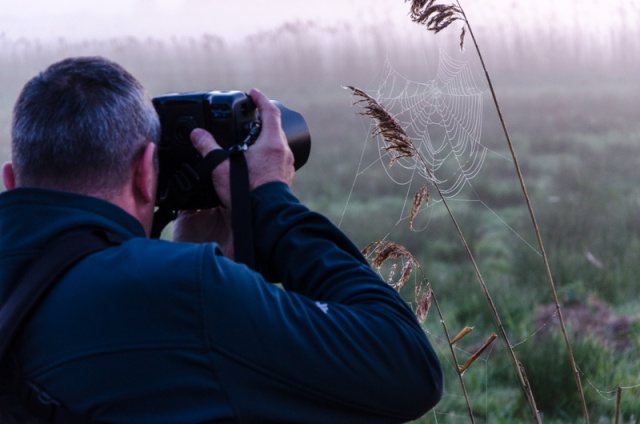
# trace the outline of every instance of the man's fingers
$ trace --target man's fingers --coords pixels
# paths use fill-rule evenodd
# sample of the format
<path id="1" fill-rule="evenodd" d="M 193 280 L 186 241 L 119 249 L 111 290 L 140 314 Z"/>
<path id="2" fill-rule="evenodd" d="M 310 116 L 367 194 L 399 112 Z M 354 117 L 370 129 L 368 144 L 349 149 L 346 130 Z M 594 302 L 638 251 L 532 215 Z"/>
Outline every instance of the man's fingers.
<path id="1" fill-rule="evenodd" d="M 212 171 L 212 181 L 216 191 L 223 205 L 230 205 L 229 170 L 229 161 L 225 160 Z M 203 158 L 211 151 L 221 149 L 221 148 L 210 133 L 204 129 L 196 128 L 191 132 L 190 137 L 194 148 L 201 154 Z"/>
<path id="2" fill-rule="evenodd" d="M 209 132 L 205 130 L 200 128 L 196 128 L 191 132 L 190 137 L 193 145 L 200 154 L 204 157 L 206 154 L 215 149 L 219 149 L 220 147 L 217 143 L 213 137 Z"/>
<path id="3" fill-rule="evenodd" d="M 268 127 L 273 130 L 279 129 L 280 127 L 281 113 L 279 108 L 275 105 L 260 91 L 254 88 L 249 93 L 261 113 L 261 117 L 263 129 Z"/>

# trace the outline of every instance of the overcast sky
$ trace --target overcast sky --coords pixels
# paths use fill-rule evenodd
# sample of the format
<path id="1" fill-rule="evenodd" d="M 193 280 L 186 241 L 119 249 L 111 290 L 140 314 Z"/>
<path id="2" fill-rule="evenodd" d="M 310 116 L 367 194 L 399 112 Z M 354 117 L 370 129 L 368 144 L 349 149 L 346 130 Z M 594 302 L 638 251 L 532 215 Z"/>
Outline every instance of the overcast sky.
<path id="1" fill-rule="evenodd" d="M 56 0 L 26 0 L 22 1 L 0 0 L 0 32 L 9 38 L 37 38 L 42 40 L 63 38 L 71 40 L 126 36 L 145 37 L 195 36 L 205 33 L 220 35 L 230 41 L 239 40 L 260 30 L 273 28 L 287 21 L 314 21 L 320 23 L 370 21 L 389 17 L 406 18 L 408 7 L 402 0 L 325 0 L 313 2 L 302 0 Z"/>
<path id="2" fill-rule="evenodd" d="M 95 39 L 127 36 L 146 37 L 196 36 L 206 33 L 220 35 L 230 41 L 239 40 L 260 30 L 273 28 L 287 21 L 312 21 L 323 23 L 345 21 L 357 26 L 358 22 L 383 22 L 407 26 L 408 3 L 404 0 L 322 0 L 313 2 L 306 0 L 0 0 L 0 33 L 11 39 L 25 38 L 47 40 L 63 38 L 68 40 Z M 631 0 L 466 0 L 462 2 L 471 21 L 477 26 L 509 25 L 516 29 L 543 25 L 576 27 L 581 31 L 605 31 L 611 28 L 619 28 L 623 19 L 630 25 L 637 25 L 640 20 L 639 6 Z"/>
<path id="3" fill-rule="evenodd" d="M 313 2 L 308 0 L 0 0 L 0 36 L 15 40 L 21 38 L 57 41 L 60 37 L 70 41 L 131 36 L 144 39 L 148 37 L 163 38 L 193 36 L 212 34 L 223 37 L 229 42 L 239 41 L 261 30 L 270 29 L 290 21 L 312 21 L 322 24 L 346 22 L 355 27 L 360 23 L 380 22 L 385 25 L 415 26 L 408 20 L 409 3 L 405 0 L 322 0 Z M 499 29 L 507 33 L 536 31 L 542 28 L 550 28 L 559 33 L 587 33 L 596 39 L 609 36 L 614 31 L 636 31 L 640 21 L 640 7 L 637 0 L 460 0 L 474 28 L 492 31 Z M 453 3 L 448 0 L 439 3 Z"/>

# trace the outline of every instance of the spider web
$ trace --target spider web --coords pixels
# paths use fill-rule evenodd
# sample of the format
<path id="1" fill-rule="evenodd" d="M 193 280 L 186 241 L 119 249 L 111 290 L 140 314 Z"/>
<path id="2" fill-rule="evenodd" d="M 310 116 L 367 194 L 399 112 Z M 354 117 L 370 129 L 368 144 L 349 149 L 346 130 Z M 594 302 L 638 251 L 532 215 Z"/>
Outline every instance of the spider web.
<path id="1" fill-rule="evenodd" d="M 409 79 L 396 70 L 389 60 L 385 61 L 378 86 L 369 94 L 395 118 L 411 140 L 418 154 L 408 157 L 395 158 L 382 136 L 375 137 L 374 141 L 377 145 L 377 157 L 374 163 L 365 163 L 366 142 L 363 148 L 361 160 L 349 194 L 351 200 L 357 180 L 377 162 L 394 165 L 382 167 L 393 184 L 407 186 L 406 201 L 398 223 L 409 218 L 410 199 L 416 189 L 415 185 L 423 181 L 430 183 L 444 199 L 479 202 L 531 249 L 537 252 L 530 242 L 514 230 L 482 201 L 473 188 L 472 180 L 480 175 L 489 155 L 512 164 L 512 159 L 482 143 L 484 97 L 488 91 L 479 86 L 474 77 L 475 71 L 468 61 L 456 60 L 440 48 L 436 77 L 425 82 L 420 82 Z M 341 225 L 349 205 L 348 199 L 340 219 Z M 441 199 L 431 196 L 431 204 L 440 203 Z M 460 195 L 463 191 L 467 191 L 466 196 Z M 413 230 L 425 230 L 427 223 L 423 228 Z M 374 123 L 369 119 L 372 128 Z"/>
<path id="2" fill-rule="evenodd" d="M 474 187 L 475 179 L 480 178 L 479 185 L 487 183 L 482 177 L 482 171 L 488 163 L 492 166 L 496 160 L 513 166 L 512 159 L 482 143 L 484 100 L 487 91 L 478 84 L 474 76 L 475 71 L 469 61 L 453 59 L 442 47 L 439 52 L 437 69 L 433 78 L 425 82 L 412 80 L 400 73 L 389 60 L 385 61 L 378 86 L 370 95 L 394 117 L 410 139 L 417 153 L 409 157 L 398 157 L 397 153 L 388 149 L 387 141 L 381 136 L 375 137 L 378 155 L 376 162 L 365 166 L 361 162 L 354 182 L 376 163 L 382 166 L 387 176 L 394 184 L 407 187 L 403 208 L 395 227 L 402 227 L 401 222 L 414 220 L 411 199 L 419 185 L 426 183 L 437 190 L 437 194 L 419 212 L 429 211 L 421 229 L 411 224 L 413 231 L 424 232 L 430 224 L 430 217 L 439 204 L 455 202 L 466 205 L 477 205 L 489 212 L 502 228 L 525 244 L 534 255 L 540 255 L 538 251 L 527 238 L 516 230 L 484 201 Z M 488 350 L 479 356 L 472 373 L 484 379 L 484 394 L 471 394 L 475 400 L 484 398 L 484 409 L 488 410 L 490 368 L 497 352 L 503 352 L 497 356 L 504 359 L 505 347 L 498 342 L 489 344 Z M 444 367 L 456 371 L 461 364 L 456 364 L 446 348 L 448 340 L 438 327 L 425 326 L 425 330 L 440 352 Z M 471 357 L 478 346 L 488 334 L 475 334 L 475 346 L 469 350 L 464 346 L 469 344 L 468 339 L 454 346 L 458 361 Z M 437 420 L 441 417 L 454 422 L 467 422 L 468 418 L 461 408 L 460 416 L 448 409 L 441 410 L 438 406 L 427 415 Z M 455 387 L 444 392 L 445 397 L 462 399 L 462 394 L 458 391 L 457 382 L 451 380 L 449 386 Z M 538 328 L 511 346 L 524 345 L 542 329 Z M 469 290 L 477 290 L 475 282 L 470 282 Z M 417 287 L 415 301 L 419 304 L 418 291 Z M 384 238 L 391 237 L 391 230 Z M 420 283 L 415 280 L 415 288 Z"/>
<path id="3" fill-rule="evenodd" d="M 423 83 L 408 80 L 397 72 L 387 60 L 382 83 L 373 97 L 389 111 L 401 124 L 424 160 L 416 160 L 416 157 L 399 159 L 398 164 L 405 169 L 415 171 L 425 179 L 438 186 L 442 195 L 448 198 L 455 197 L 481 171 L 486 158 L 488 149 L 481 144 L 483 100 L 483 91 L 476 85 L 469 63 L 454 60 L 441 49 L 436 79 Z M 390 177 L 397 183 L 406 183 L 393 175 L 388 171 Z M 391 154 L 381 147 L 380 151 L 383 156 Z M 378 137 L 379 144 L 385 142 Z"/>
<path id="4" fill-rule="evenodd" d="M 487 200 L 473 185 L 494 184 L 495 174 L 482 175 L 488 160 L 490 168 L 498 162 L 513 167 L 513 159 L 482 141 L 484 96 L 488 93 L 473 78 L 476 72 L 468 61 L 455 60 L 440 48 L 436 75 L 433 79 L 422 82 L 411 80 L 394 68 L 388 59 L 385 63 L 377 87 L 367 92 L 394 117 L 409 137 L 418 154 L 408 157 L 397 157 L 381 136 L 367 138 L 353 183 L 340 222 L 341 226 L 354 191 L 356 181 L 375 165 L 379 165 L 395 185 L 407 186 L 403 209 L 395 228 L 404 220 L 411 220 L 408 209 L 417 184 L 426 182 L 437 189 L 442 198 L 433 200 L 422 208 L 432 210 L 435 204 L 454 202 L 469 205 L 478 205 L 491 215 L 491 227 L 500 227 L 494 241 L 509 234 L 525 244 L 531 254 L 539 258 L 540 252 L 533 244 L 534 237 L 521 228 L 517 230 L 512 226 L 511 219 L 503 218 L 490 206 L 491 200 Z M 488 411 L 490 407 L 489 394 L 491 385 L 490 380 L 505 358 L 502 340 L 491 345 L 479 358 L 470 377 L 484 381 L 483 394 L 473 393 L 471 397 L 482 404 L 478 409 Z M 511 349 L 530 349 L 536 335 L 552 330 L 550 325 L 558 319 L 556 312 L 541 322 L 525 323 L 525 329 L 508 342 Z M 440 353 L 444 367 L 456 372 L 460 364 L 455 364 L 448 350 L 448 340 L 435 325 L 424 328 Z M 428 415 L 437 421 L 440 417 L 452 422 L 467 422 L 468 418 L 462 408 L 455 412 L 437 407 Z M 583 381 L 605 400 L 614 401 L 614 391 L 597 386 L 583 373 Z M 470 351 L 457 345 L 453 347 L 461 358 L 471 356 L 482 339 L 476 339 L 475 346 L 466 339 L 463 345 L 471 346 Z M 377 156 L 372 162 L 364 151 L 372 139 L 377 143 Z M 463 398 L 455 387 L 457 382 L 451 380 L 444 396 L 451 398 Z M 492 285 L 490 290 L 500 303 L 500 286 Z M 470 280 L 464 294 L 477 289 L 476 284 Z M 416 231 L 425 231 L 430 222 L 428 217 L 424 225 Z M 491 251 L 486 256 L 492 256 L 487 263 L 495 259 L 495 252 Z M 375 124 L 368 118 L 370 133 Z M 390 231 L 381 238 L 388 239 L 392 235 Z M 640 386 L 634 385 L 623 389 L 634 389 Z M 487 334 L 477 336 L 484 338 Z M 367 224 L 371 228 L 372 221 Z"/>

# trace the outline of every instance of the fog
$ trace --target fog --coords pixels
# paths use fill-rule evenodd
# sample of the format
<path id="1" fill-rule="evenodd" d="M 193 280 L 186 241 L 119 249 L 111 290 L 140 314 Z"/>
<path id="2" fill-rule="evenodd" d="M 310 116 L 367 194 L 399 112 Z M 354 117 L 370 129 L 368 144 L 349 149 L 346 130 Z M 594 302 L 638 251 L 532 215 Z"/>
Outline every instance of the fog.
<path id="1" fill-rule="evenodd" d="M 0 8 L 0 161 L 9 160 L 11 107 L 24 83 L 53 62 L 68 56 L 101 55 L 120 63 L 141 81 L 152 96 L 179 91 L 258 88 L 306 117 L 312 136 L 312 157 L 296 175 L 294 188 L 303 202 L 336 222 L 361 248 L 376 239 L 387 238 L 406 246 L 423 264 L 452 329 L 474 326 L 479 337 L 495 330 L 452 224 L 440 206 L 428 207 L 423 232 L 409 232 L 398 217 L 413 193 L 389 180 L 376 143 L 370 143 L 370 123 L 342 85 L 354 85 L 374 95 L 382 87 L 387 63 L 397 69 L 399 85 L 413 81 L 427 83 L 439 77 L 440 51 L 468 65 L 483 98 L 482 143 L 492 149 L 482 169 L 473 180 L 473 189 L 450 202 L 501 310 L 508 316 L 507 330 L 524 345 L 518 350 L 534 388 L 539 387 L 540 409 L 551 418 L 554 411 L 566 421 L 581 416 L 558 399 L 574 394 L 572 371 L 558 382 L 548 360 L 563 347 L 539 343 L 536 307 L 550 303 L 522 197 L 478 55 L 468 31 L 460 51 L 460 21 L 435 36 L 409 20 L 409 4 L 400 0 L 330 0 L 314 3 L 297 0 L 164 0 L 58 1 L 34 0 Z M 640 273 L 640 185 L 640 79 L 640 10 L 633 0 L 528 1 L 500 0 L 463 0 L 463 5 L 500 101 L 539 220 L 562 300 L 576 305 L 600 298 L 622 315 L 638 312 L 637 277 Z M 467 370 L 470 394 L 490 416 L 516 422 L 520 391 L 503 371 L 508 361 L 496 349 L 482 366 Z M 622 386 L 637 387 L 639 371 L 636 351 L 605 352 L 602 364 L 579 359 L 579 367 L 590 383 L 587 388 L 594 421 L 615 408 L 599 391 Z M 467 413 L 456 388 L 457 368 L 446 362 L 449 395 L 436 412 L 450 415 L 453 421 Z M 426 325 L 442 353 L 450 351 L 433 311 Z M 636 394 L 622 402 L 627 417 L 640 410 Z M 593 345 L 576 345 L 586 359 L 595 357 Z M 603 265 L 599 268 L 587 260 L 587 253 Z M 637 325 L 628 336 L 639 341 Z M 530 357 L 540 351 L 540 365 Z M 631 371 L 616 373 L 623 365 Z M 466 117 L 464 109 L 455 116 Z"/>
<path id="2" fill-rule="evenodd" d="M 241 40 L 257 32 L 276 28 L 287 22 L 303 21 L 322 25 L 344 23 L 356 27 L 374 24 L 389 26 L 405 26 L 409 4 L 404 1 L 376 0 L 328 0 L 311 4 L 295 0 L 240 0 L 229 2 L 202 0 L 95 0 L 90 2 L 79 0 L 64 0 L 53 2 L 46 0 L 32 0 L 25 2 L 6 2 L 0 9 L 0 33 L 10 39 L 68 40 L 75 41 L 122 37 L 153 38 L 190 37 L 211 34 L 230 42 Z M 569 34 L 579 34 L 606 43 L 617 33 L 635 31 L 640 17 L 640 7 L 632 0 L 541 0 L 533 2 L 506 0 L 478 1 L 469 0 L 461 2 L 470 20 L 478 30 L 503 34 L 507 37 L 523 34 L 532 35 L 553 31 L 559 36 L 558 41 Z"/>

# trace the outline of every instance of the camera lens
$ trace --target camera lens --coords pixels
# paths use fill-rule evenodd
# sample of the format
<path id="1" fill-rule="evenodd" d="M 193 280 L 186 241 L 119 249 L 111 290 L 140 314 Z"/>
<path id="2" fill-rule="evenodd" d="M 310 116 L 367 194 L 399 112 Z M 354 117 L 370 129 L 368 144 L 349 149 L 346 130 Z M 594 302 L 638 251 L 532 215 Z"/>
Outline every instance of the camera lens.
<path id="1" fill-rule="evenodd" d="M 197 127 L 196 121 L 190 116 L 185 116 L 178 118 L 175 124 L 174 131 L 174 138 L 178 144 L 185 145 L 191 145 L 190 137 L 190 133 Z"/>

